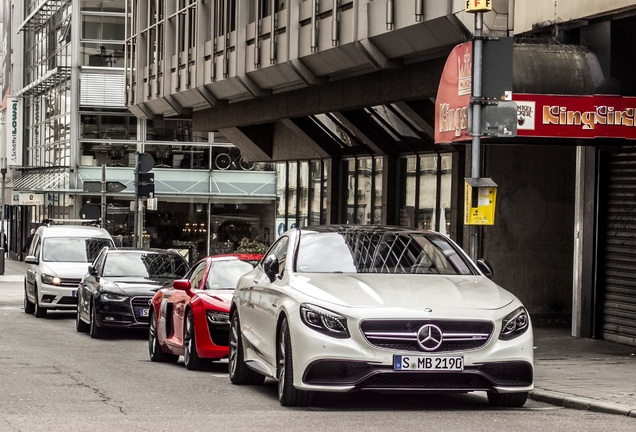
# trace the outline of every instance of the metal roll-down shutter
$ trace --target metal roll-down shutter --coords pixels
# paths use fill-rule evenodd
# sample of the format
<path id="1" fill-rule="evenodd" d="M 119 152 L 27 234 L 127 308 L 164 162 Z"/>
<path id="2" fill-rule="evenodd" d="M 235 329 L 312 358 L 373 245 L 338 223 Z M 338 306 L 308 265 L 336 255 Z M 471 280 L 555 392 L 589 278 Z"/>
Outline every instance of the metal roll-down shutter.
<path id="1" fill-rule="evenodd" d="M 600 296 L 603 303 L 602 314 L 602 335 L 603 339 L 636 346 L 636 146 L 619 148 L 617 151 L 605 152 L 601 158 L 599 185 L 599 247 L 597 255 Z"/>

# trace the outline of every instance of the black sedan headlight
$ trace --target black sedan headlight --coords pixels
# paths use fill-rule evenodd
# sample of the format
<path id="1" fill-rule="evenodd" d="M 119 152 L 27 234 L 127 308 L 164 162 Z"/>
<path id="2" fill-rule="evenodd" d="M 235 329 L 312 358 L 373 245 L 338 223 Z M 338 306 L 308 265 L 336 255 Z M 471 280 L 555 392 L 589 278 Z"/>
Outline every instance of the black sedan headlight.
<path id="1" fill-rule="evenodd" d="M 300 305 L 300 315 L 304 324 L 316 331 L 337 338 L 347 338 L 350 336 L 348 331 L 346 318 L 332 311 L 310 304 L 305 303 Z"/>
<path id="2" fill-rule="evenodd" d="M 119 294 L 108 292 L 102 292 L 100 296 L 100 300 L 105 303 L 108 302 L 122 302 L 126 301 L 129 297 L 126 295 Z"/>
<path id="3" fill-rule="evenodd" d="M 500 340 L 511 340 L 525 333 L 529 327 L 530 323 L 528 312 L 524 307 L 519 307 L 502 319 L 502 328 L 499 337 Z"/>
<path id="4" fill-rule="evenodd" d="M 41 273 L 41 279 L 42 283 L 50 285 L 55 285 L 60 286 L 61 284 L 61 279 L 57 276 L 48 275 L 43 273 L 42 275 Z"/>

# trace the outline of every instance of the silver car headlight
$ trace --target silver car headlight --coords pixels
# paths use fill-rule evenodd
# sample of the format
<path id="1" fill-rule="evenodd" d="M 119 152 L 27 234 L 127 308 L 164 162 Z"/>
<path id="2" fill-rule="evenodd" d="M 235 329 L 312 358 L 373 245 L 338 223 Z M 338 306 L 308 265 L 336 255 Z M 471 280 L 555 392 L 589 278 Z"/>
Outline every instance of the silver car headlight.
<path id="1" fill-rule="evenodd" d="M 528 312 L 524 307 L 519 307 L 502 319 L 502 328 L 499 337 L 500 340 L 511 340 L 525 333 L 529 327 L 530 323 Z"/>
<path id="2" fill-rule="evenodd" d="M 60 286 L 61 284 L 61 280 L 58 276 L 54 276 L 45 274 L 41 274 L 41 279 L 42 283 L 50 285 L 55 285 Z"/>
<path id="3" fill-rule="evenodd" d="M 129 297 L 125 295 L 122 295 L 109 292 L 103 292 L 100 297 L 101 301 L 104 302 L 121 302 L 126 301 Z"/>
<path id="4" fill-rule="evenodd" d="M 334 312 L 311 304 L 304 303 L 300 305 L 300 315 L 304 324 L 316 331 L 337 338 L 346 338 L 350 337 L 347 326 L 346 318 Z"/>

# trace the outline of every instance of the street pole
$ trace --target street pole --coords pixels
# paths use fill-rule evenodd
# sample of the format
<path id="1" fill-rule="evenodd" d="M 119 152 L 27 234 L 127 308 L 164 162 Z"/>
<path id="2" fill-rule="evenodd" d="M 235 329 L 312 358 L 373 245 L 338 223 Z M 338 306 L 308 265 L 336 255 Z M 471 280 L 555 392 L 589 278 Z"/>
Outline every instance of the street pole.
<path id="1" fill-rule="evenodd" d="M 0 211 L 0 241 L 2 242 L 0 245 L 0 275 L 5 275 L 5 256 L 6 250 L 4 249 L 5 241 L 4 242 L 5 236 L 5 189 L 7 169 L 7 161 L 6 157 L 2 157 L 0 161 L 1 182 Z"/>
<path id="2" fill-rule="evenodd" d="M 481 135 L 482 83 L 483 33 L 483 12 L 475 12 L 475 25 L 473 46 L 472 85 L 471 110 L 472 110 L 472 144 L 471 177 L 477 179 L 481 177 L 481 150 L 480 145 Z M 472 259 L 477 260 L 480 254 L 480 245 L 482 234 L 482 226 L 470 226 L 470 245 L 469 252 Z"/>
<path id="3" fill-rule="evenodd" d="M 106 191 L 107 187 L 106 176 L 106 165 L 102 164 L 101 192 L 101 216 L 100 225 L 102 228 L 106 228 L 106 224 L 107 220 L 106 213 L 107 210 L 106 205 Z"/>

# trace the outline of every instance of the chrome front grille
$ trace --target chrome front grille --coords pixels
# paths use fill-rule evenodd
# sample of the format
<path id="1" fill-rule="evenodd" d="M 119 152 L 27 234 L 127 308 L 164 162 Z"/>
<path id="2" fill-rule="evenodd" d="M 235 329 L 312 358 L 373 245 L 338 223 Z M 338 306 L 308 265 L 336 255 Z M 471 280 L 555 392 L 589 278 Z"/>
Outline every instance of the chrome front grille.
<path id="1" fill-rule="evenodd" d="M 495 325 L 491 321 L 469 320 L 448 320 L 432 319 L 404 320 L 396 319 L 394 320 L 362 320 L 360 328 L 368 343 L 375 347 L 380 348 L 401 351 L 417 351 L 426 352 L 418 342 L 418 332 L 425 325 L 433 325 L 439 328 L 442 334 L 442 340 L 440 345 L 437 349 L 427 352 L 447 352 L 479 349 L 487 343 L 491 336 Z"/>
<path id="2" fill-rule="evenodd" d="M 142 310 L 148 310 L 152 297 L 146 297 L 141 296 L 137 297 L 133 297 L 131 301 L 131 305 L 136 322 L 142 322 L 144 323 L 149 322 L 149 316 L 142 316 L 141 314 Z"/>
<path id="3" fill-rule="evenodd" d="M 80 284 L 81 280 L 80 278 L 60 278 L 60 286 L 70 288 L 78 288 L 79 284 Z"/>

